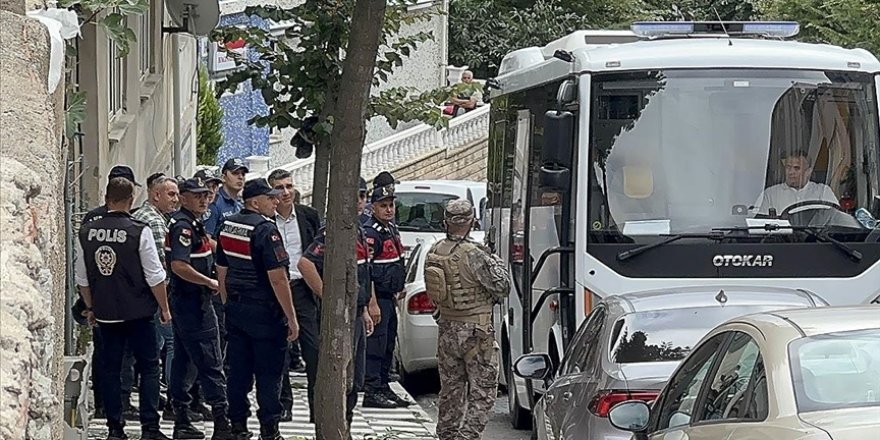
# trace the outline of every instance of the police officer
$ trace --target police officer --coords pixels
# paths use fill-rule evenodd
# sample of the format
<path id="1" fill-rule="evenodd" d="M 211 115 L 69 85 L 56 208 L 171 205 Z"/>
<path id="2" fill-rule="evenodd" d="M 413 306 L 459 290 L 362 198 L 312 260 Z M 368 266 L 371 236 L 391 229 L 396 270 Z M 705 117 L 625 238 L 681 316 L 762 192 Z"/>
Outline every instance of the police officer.
<path id="1" fill-rule="evenodd" d="M 365 394 L 363 405 L 367 407 L 387 408 L 408 406 L 410 402 L 400 397 L 390 389 L 389 380 L 397 334 L 397 311 L 396 307 L 397 295 L 404 290 L 405 271 L 402 259 L 403 251 L 399 233 L 393 222 L 395 215 L 395 198 L 393 184 L 374 188 L 371 196 L 372 216 L 365 226 L 366 241 L 371 251 L 371 277 L 381 315 L 374 332 L 367 340 Z"/>
<path id="2" fill-rule="evenodd" d="M 127 419 L 132 420 L 137 419 L 137 414 L 130 403 L 130 392 L 134 379 L 134 358 L 130 348 L 126 348 L 123 358 L 122 371 L 123 411 Z M 142 186 L 136 180 L 132 169 L 125 165 L 117 165 L 112 167 L 108 175 L 108 181 L 118 177 L 126 179 L 136 187 Z M 93 328 L 94 349 L 92 358 L 93 372 L 101 371 L 103 343 L 99 333 Z M 99 373 L 93 377 L 93 387 L 95 391 L 95 417 L 104 414 L 103 403 L 103 395 L 101 391 L 101 378 Z M 94 220 L 99 219 L 108 212 L 106 203 L 87 212 L 80 223 L 84 225 Z M 81 296 L 73 306 L 74 316 L 79 316 L 84 307 Z"/>
<path id="3" fill-rule="evenodd" d="M 175 349 L 175 355 L 169 387 L 175 414 L 174 439 L 201 439 L 205 436 L 191 424 L 187 408 L 191 402 L 190 389 L 193 379 L 188 373 L 190 363 L 194 366 L 206 401 L 211 406 L 214 425 L 213 440 L 233 438 L 227 417 L 226 388 L 222 367 L 217 319 L 212 304 L 212 296 L 219 290 L 217 281 L 210 277 L 213 261 L 211 246 L 203 224 L 200 219 L 208 208 L 209 189 L 204 181 L 198 178 L 192 178 L 184 181 L 180 188 L 181 209 L 172 215 L 166 240 L 166 259 L 172 271 L 170 281 Z"/>
<path id="4" fill-rule="evenodd" d="M 282 411 L 280 396 L 282 375 L 287 373 L 286 356 L 288 342 L 296 339 L 299 330 L 288 282 L 288 256 L 281 236 L 273 219 L 280 191 L 271 188 L 265 179 L 259 178 L 246 182 L 243 193 L 245 208 L 239 213 L 226 218 L 219 233 L 217 267 L 222 296 L 227 306 L 228 356 L 230 365 L 229 382 L 229 407 L 235 435 L 239 438 L 248 438 L 246 421 L 249 408 L 248 394 L 255 377 L 261 440 L 281 440 L 278 426 Z"/>
<path id="5" fill-rule="evenodd" d="M 447 202 L 444 215 L 447 237 L 434 244 L 428 254 L 425 263 L 426 291 L 438 307 L 438 364 L 441 386 L 438 402 L 438 415 L 437 434 L 439 440 L 478 440 L 488 421 L 496 396 L 496 383 L 498 371 L 492 315 L 493 306 L 509 293 L 509 275 L 502 260 L 482 245 L 471 240 L 468 235 L 474 224 L 474 210 L 472 204 L 464 198 Z"/>
<path id="6" fill-rule="evenodd" d="M 358 226 L 356 247 L 357 259 L 358 289 L 354 302 L 356 306 L 352 327 L 353 345 L 350 373 L 351 383 L 347 384 L 346 419 L 350 430 L 353 417 L 353 411 L 357 403 L 358 393 L 362 390 L 364 383 L 366 363 L 366 337 L 373 333 L 374 324 L 367 308 L 371 303 L 375 306 L 375 296 L 371 295 L 369 283 L 370 279 L 369 250 L 362 227 Z M 319 296 L 323 294 L 323 270 L 325 246 L 325 230 L 322 229 L 299 261 L 298 268 L 309 288 Z M 367 189 L 365 180 L 361 177 L 359 186 L 358 213 L 362 211 L 366 202 Z"/>
<path id="7" fill-rule="evenodd" d="M 110 440 L 119 440 L 128 438 L 123 430 L 121 377 L 123 353 L 127 344 L 131 347 L 141 379 L 139 387 L 140 401 L 140 419 L 143 439 L 162 440 L 168 439 L 159 429 L 159 351 L 156 343 L 158 336 L 154 318 L 158 305 L 160 320 L 164 323 L 169 321 L 170 317 L 164 281 L 165 275 L 150 228 L 145 224 L 133 219 L 129 214 L 133 201 L 133 183 L 125 178 L 117 177 L 109 180 L 106 192 L 106 209 L 99 217 L 84 225 L 79 232 L 75 277 L 81 291 L 88 319 L 93 324 L 97 322 L 97 329 L 103 342 L 103 378 L 102 389 Z"/>

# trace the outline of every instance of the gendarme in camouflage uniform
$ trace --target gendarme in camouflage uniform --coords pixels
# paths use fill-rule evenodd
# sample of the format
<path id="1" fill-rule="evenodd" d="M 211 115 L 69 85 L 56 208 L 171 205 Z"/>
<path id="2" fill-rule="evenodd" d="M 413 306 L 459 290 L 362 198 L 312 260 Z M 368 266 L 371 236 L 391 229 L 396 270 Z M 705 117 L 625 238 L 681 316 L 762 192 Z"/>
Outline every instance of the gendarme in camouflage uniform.
<path id="1" fill-rule="evenodd" d="M 478 440 L 487 423 L 495 401 L 498 370 L 492 314 L 493 306 L 509 293 L 509 275 L 502 260 L 482 245 L 467 237 L 473 225 L 474 213 L 472 204 L 463 198 L 447 203 L 445 214 L 447 237 L 434 245 L 427 256 L 425 271 L 426 290 L 439 309 L 438 359 L 441 388 L 439 397 L 437 435 L 440 440 Z"/>

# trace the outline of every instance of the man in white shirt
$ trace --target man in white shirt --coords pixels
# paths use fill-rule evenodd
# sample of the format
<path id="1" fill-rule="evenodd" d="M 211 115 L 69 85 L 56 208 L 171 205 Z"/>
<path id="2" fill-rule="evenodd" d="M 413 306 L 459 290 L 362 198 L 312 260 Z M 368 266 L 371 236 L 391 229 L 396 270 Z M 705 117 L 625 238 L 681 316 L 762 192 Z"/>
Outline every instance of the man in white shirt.
<path id="1" fill-rule="evenodd" d="M 159 353 L 154 315 L 158 312 L 161 323 L 166 323 L 171 319 L 165 285 L 166 272 L 162 267 L 150 227 L 133 219 L 129 213 L 132 205 L 134 184 L 123 177 L 115 177 L 108 182 L 105 200 L 107 209 L 101 217 L 83 225 L 76 244 L 75 278 L 87 310 L 86 315 L 91 325 L 97 325 L 103 343 L 102 376 L 102 389 L 109 433 L 107 440 L 124 440 L 128 438 L 123 429 L 125 422 L 123 418 L 121 380 L 123 353 L 127 345 L 132 350 L 141 379 L 139 383 L 141 438 L 152 440 L 170 440 L 159 429 Z"/>
<path id="2" fill-rule="evenodd" d="M 824 201 L 839 204 L 838 200 L 831 188 L 824 184 L 810 181 L 810 177 L 813 171 L 813 164 L 805 151 L 797 150 L 785 154 L 782 159 L 782 164 L 785 170 L 785 181 L 764 190 L 754 205 L 758 208 L 758 214 L 768 215 L 772 208 L 777 216 L 794 204 L 805 201 Z"/>
<path id="3" fill-rule="evenodd" d="M 311 420 L 313 412 L 312 405 L 317 372 L 318 352 L 318 337 L 320 317 L 319 299 L 315 296 L 304 280 L 297 265 L 304 252 L 312 242 L 321 226 L 317 211 L 310 207 L 294 203 L 294 186 L 290 172 L 283 169 L 277 169 L 270 174 L 267 180 L 270 186 L 281 192 L 278 197 L 279 202 L 276 211 L 275 221 L 289 257 L 289 270 L 290 286 L 300 330 L 298 340 L 292 344 L 298 344 L 306 367 Z M 281 397 L 283 408 L 281 421 L 292 421 L 292 392 L 288 374 L 284 374 Z"/>

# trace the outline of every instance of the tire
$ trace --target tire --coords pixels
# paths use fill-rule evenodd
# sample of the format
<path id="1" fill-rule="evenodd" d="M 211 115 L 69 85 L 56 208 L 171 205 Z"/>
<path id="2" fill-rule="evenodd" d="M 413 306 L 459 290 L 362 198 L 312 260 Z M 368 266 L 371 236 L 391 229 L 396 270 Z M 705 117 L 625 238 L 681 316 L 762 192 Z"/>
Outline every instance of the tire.
<path id="1" fill-rule="evenodd" d="M 509 417 L 513 428 L 517 430 L 527 430 L 531 428 L 532 416 L 530 411 L 525 409 L 520 405 L 514 377 L 511 362 L 508 354 L 505 358 L 505 373 L 508 380 L 508 394 Z"/>

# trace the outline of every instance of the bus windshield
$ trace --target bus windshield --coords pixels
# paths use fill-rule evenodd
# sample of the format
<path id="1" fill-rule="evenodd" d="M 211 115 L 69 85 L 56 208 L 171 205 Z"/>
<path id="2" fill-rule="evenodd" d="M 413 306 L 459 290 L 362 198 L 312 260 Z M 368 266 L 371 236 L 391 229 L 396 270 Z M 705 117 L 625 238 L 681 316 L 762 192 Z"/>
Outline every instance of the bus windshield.
<path id="1" fill-rule="evenodd" d="M 591 239 L 612 234 L 629 242 L 651 242 L 666 234 L 703 233 L 718 228 L 754 227 L 756 221 L 784 221 L 794 225 L 855 231 L 852 241 L 863 241 L 880 204 L 878 110 L 875 77 L 865 73 L 827 71 L 734 69 L 684 69 L 594 75 L 592 79 L 589 176 L 590 180 L 589 226 Z"/>

